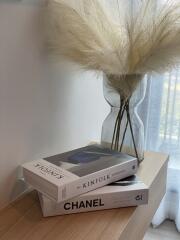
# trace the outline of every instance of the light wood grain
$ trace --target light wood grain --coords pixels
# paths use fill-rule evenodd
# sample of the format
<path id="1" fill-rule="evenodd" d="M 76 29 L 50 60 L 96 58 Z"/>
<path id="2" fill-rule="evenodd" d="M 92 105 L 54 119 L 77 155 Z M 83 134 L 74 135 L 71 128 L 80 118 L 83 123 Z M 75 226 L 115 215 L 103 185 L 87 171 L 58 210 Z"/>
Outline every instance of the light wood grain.
<path id="1" fill-rule="evenodd" d="M 101 211 L 53 217 L 49 218 L 43 218 L 37 197 L 35 191 L 29 194 L 12 204 L 7 208 L 0 212 L 0 240 L 52 240 L 120 240 L 140 240 L 142 239 L 159 204 L 165 192 L 165 188 L 168 156 L 163 154 L 157 153 L 149 152 L 145 154 L 145 159 L 138 171 L 138 175 L 150 188 L 149 204 L 137 207 L 133 207 Z"/>

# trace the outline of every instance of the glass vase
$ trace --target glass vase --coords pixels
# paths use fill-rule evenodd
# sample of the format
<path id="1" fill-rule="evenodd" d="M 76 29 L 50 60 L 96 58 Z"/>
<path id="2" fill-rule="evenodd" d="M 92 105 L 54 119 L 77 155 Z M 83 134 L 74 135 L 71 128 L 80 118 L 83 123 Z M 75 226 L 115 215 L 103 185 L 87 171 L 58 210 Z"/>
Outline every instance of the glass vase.
<path id="1" fill-rule="evenodd" d="M 145 77 L 141 76 L 133 75 L 127 77 L 133 81 L 133 77 L 135 77 L 134 82 L 137 80 L 137 85 L 134 92 L 128 98 L 124 98 L 123 94 L 122 94 L 113 87 L 106 75 L 104 75 L 103 86 L 104 96 L 111 108 L 111 110 L 109 114 L 104 121 L 102 128 L 101 144 L 114 150 L 131 155 L 137 157 L 139 164 L 144 158 L 144 127 L 143 123 L 138 114 L 138 110 L 145 96 L 146 90 L 146 86 L 147 82 Z"/>

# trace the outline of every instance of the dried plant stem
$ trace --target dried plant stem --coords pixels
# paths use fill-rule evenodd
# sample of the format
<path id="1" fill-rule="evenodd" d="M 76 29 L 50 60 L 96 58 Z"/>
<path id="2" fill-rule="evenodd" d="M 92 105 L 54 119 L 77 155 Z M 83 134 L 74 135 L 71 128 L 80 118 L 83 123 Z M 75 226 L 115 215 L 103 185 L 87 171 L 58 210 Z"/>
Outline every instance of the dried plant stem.
<path id="1" fill-rule="evenodd" d="M 120 134 L 121 125 L 121 122 L 123 118 L 125 110 L 125 104 L 123 100 L 122 108 L 121 111 L 119 115 L 119 118 L 117 126 L 117 131 L 116 136 L 115 147 L 118 151 L 119 142 Z"/>
<path id="2" fill-rule="evenodd" d="M 119 147 L 119 140 L 120 136 L 121 126 L 122 120 L 125 113 L 126 108 L 126 104 L 125 102 L 122 108 L 122 109 L 118 123 L 117 132 L 116 147 L 117 151 Z"/>
<path id="3" fill-rule="evenodd" d="M 123 135 L 121 145 L 119 150 L 121 153 L 123 145 L 126 133 L 129 121 L 128 123 L 128 119 L 127 118 L 126 124 Z"/>
<path id="4" fill-rule="evenodd" d="M 113 133 L 112 141 L 111 145 L 111 149 L 122 152 L 122 150 L 126 134 L 128 127 L 129 126 L 132 139 L 134 150 L 134 151 L 139 163 L 140 163 L 140 159 L 138 153 L 135 141 L 135 139 L 132 125 L 130 111 L 129 109 L 130 99 L 127 100 L 121 99 L 120 103 L 120 107 L 115 123 Z M 126 113 L 127 120 L 126 121 L 125 128 L 123 130 L 122 128 L 123 121 L 122 121 L 125 114 Z M 120 139 L 122 129 L 123 131 L 121 142 Z"/>
<path id="5" fill-rule="evenodd" d="M 113 148 L 114 142 L 117 129 L 118 121 L 119 121 L 119 117 L 121 113 L 123 102 L 121 99 L 120 104 L 120 109 L 117 116 L 114 128 L 112 140 L 111 147 L 112 150 Z"/>
<path id="6" fill-rule="evenodd" d="M 140 163 L 140 158 L 139 158 L 137 150 L 135 141 L 134 134 L 132 126 L 130 113 L 129 109 L 129 105 L 128 103 L 127 110 L 126 108 L 128 123 L 129 121 L 130 130 L 133 142 L 135 153 L 139 163 Z"/>

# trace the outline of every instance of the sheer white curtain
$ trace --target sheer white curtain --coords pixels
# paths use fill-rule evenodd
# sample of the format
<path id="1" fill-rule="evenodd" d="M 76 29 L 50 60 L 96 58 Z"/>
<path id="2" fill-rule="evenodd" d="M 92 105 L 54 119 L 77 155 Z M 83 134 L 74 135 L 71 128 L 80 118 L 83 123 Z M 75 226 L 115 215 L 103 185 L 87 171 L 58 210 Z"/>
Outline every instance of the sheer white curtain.
<path id="1" fill-rule="evenodd" d="M 157 227 L 160 224 L 166 219 L 170 219 L 175 221 L 178 230 L 180 231 L 180 70 L 177 69 L 171 72 L 160 75 L 153 76 L 152 78 L 149 78 L 146 97 L 142 107 L 143 113 L 140 112 L 145 125 L 146 145 L 146 149 L 154 151 L 166 152 L 166 153 L 170 154 L 170 159 L 168 171 L 167 187 L 167 191 L 165 196 L 161 203 L 159 208 L 156 213 L 153 219 L 152 224 Z M 144 111 L 146 108 L 146 114 Z"/>
<path id="2" fill-rule="evenodd" d="M 152 225 L 156 226 L 160 225 L 165 219 L 170 219 L 175 221 L 178 230 L 180 231 L 180 69 L 176 69 L 171 72 L 164 73 L 163 75 L 158 75 L 151 77 L 149 77 L 148 82 L 146 97 L 142 106 L 141 105 L 140 114 L 143 120 L 145 126 L 146 146 L 146 150 L 158 151 L 168 153 L 170 156 L 168 171 L 167 186 L 167 190 L 165 196 L 162 201 L 152 221 Z M 157 3 L 162 4 L 166 4 L 167 0 L 157 0 Z M 178 0 L 170 0 L 173 1 L 180 1 Z"/>
<path id="3" fill-rule="evenodd" d="M 174 168 L 180 169 L 180 70 L 174 70 L 174 71 L 160 75 L 155 76 L 150 79 L 149 80 L 146 98 L 144 104 L 148 105 L 147 112 L 147 116 L 145 120 L 144 118 L 145 123 L 146 133 L 146 147 L 151 150 L 166 152 L 170 154 L 170 160 L 169 167 Z"/>

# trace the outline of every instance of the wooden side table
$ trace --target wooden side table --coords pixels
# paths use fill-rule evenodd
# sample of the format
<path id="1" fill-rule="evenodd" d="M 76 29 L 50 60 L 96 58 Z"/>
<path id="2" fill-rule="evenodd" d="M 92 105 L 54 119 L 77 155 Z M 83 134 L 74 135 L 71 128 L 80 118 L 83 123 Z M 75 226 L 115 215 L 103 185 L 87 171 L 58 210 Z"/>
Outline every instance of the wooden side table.
<path id="1" fill-rule="evenodd" d="M 24 196 L 0 212 L 0 240 L 142 240 L 155 212 L 158 207 L 161 200 L 165 193 L 167 170 L 168 156 L 160 153 L 146 152 L 145 155 L 145 159 L 138 171 L 138 175 L 150 188 L 149 201 L 148 205 L 141 206 L 92 212 L 46 218 L 43 218 L 41 212 L 36 192 L 34 191 Z"/>

